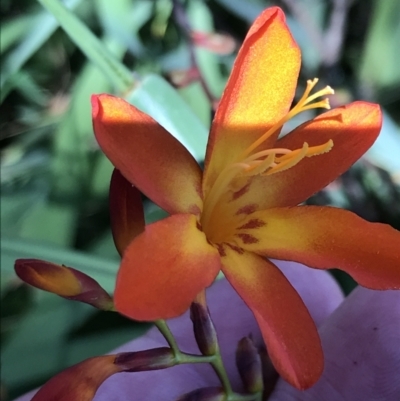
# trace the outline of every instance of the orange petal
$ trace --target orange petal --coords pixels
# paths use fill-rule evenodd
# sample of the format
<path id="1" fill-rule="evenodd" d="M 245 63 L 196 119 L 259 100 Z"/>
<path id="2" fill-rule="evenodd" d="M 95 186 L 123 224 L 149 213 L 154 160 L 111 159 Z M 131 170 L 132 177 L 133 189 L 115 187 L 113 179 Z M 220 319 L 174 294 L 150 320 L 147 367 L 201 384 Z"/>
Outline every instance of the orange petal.
<path id="1" fill-rule="evenodd" d="M 289 134 L 278 141 L 273 147 L 293 149 L 301 148 L 306 141 L 310 147 L 326 143 L 329 139 L 333 139 L 333 148 L 327 153 L 304 159 L 290 169 L 271 175 L 254 179 L 247 194 L 241 202 L 257 203 L 259 209 L 264 209 L 272 207 L 294 206 L 304 201 L 328 184 L 344 172 L 353 164 L 372 146 L 379 134 L 383 122 L 379 105 L 363 102 L 356 102 L 327 112 L 310 121 L 305 123 Z"/>
<path id="2" fill-rule="evenodd" d="M 201 170 L 196 161 L 181 143 L 177 140 L 153 119 L 122 99 L 104 94 L 92 96 L 93 120 L 94 129 L 97 141 L 105 154 L 128 181 L 135 185 L 145 194 L 161 207 L 171 214 L 178 213 L 188 213 L 199 214 L 202 204 L 200 195 L 201 191 Z"/>
<path id="3" fill-rule="evenodd" d="M 400 289 L 400 232 L 385 224 L 369 223 L 351 212 L 332 207 L 300 206 L 291 208 L 278 208 L 257 212 L 251 215 L 251 219 L 262 220 L 265 224 L 251 230 L 243 230 L 243 233 L 250 235 L 253 239 L 249 241 L 249 237 L 242 236 L 239 245 L 247 249 L 272 258 L 295 261 L 299 262 L 314 268 L 339 268 L 350 274 L 359 284 L 372 289 Z"/>
<path id="4" fill-rule="evenodd" d="M 120 371 L 120 368 L 114 362 L 116 355 L 103 356 L 91 358 L 69 368 L 63 371 L 48 381 L 33 397 L 32 401 L 47 401 L 51 400 L 64 401 L 91 401 L 100 385 L 110 376 Z"/>
<path id="5" fill-rule="evenodd" d="M 113 308 L 113 301 L 107 292 L 92 278 L 76 269 L 37 259 L 18 259 L 15 263 L 15 271 L 19 278 L 25 282 L 37 288 L 53 293 L 70 300 L 74 300 L 87 303 L 99 309 L 105 310 L 109 310 Z"/>
<path id="6" fill-rule="evenodd" d="M 203 189 L 207 191 L 215 180 L 217 175 L 227 165 L 235 161 L 240 154 L 287 113 L 294 95 L 300 66 L 300 51 L 285 22 L 285 17 L 282 11 L 275 6 L 264 11 L 255 21 L 250 29 L 234 63 L 233 69 L 218 108 L 213 122 L 207 149 L 205 167 L 206 177 Z M 273 136 L 257 149 L 266 148 L 275 141 L 277 136 Z"/>
<path id="7" fill-rule="evenodd" d="M 147 226 L 145 232 L 137 237 L 128 247 L 124 254 L 117 279 L 115 294 L 115 304 L 118 311 L 134 319 L 148 321 L 171 318 L 180 315 L 186 311 L 197 294 L 212 283 L 220 268 L 219 255 L 217 250 L 208 243 L 204 233 L 198 229 L 195 216 L 187 214 L 177 214 Z"/>
<path id="8" fill-rule="evenodd" d="M 117 249 L 121 256 L 128 245 L 135 237 L 144 231 L 145 224 L 143 206 L 140 193 L 137 188 L 127 181 L 117 169 L 115 168 L 111 178 L 109 198 L 110 215 L 113 238 Z"/>
<path id="9" fill-rule="evenodd" d="M 319 336 L 315 325 L 301 298 L 280 270 L 272 263 L 252 253 L 232 249 L 227 246 L 224 248 L 226 255 L 221 258 L 224 274 L 255 315 L 267 347 L 269 355 L 275 367 L 282 377 L 294 386 L 300 389 L 305 389 L 313 385 L 319 378 L 323 369 L 323 355 Z"/>

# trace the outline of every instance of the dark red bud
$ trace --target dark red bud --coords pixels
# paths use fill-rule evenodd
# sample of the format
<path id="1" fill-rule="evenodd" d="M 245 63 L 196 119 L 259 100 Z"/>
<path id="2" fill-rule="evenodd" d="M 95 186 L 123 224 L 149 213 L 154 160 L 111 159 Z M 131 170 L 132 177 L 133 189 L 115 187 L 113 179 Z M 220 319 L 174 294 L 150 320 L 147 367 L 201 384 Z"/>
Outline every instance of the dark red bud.
<path id="1" fill-rule="evenodd" d="M 226 55 L 230 54 L 234 51 L 236 47 L 236 43 L 232 36 L 226 34 L 216 33 L 208 33 L 196 31 L 193 31 L 191 35 L 194 44 L 198 46 L 202 47 L 214 53 L 221 55 Z"/>
<path id="2" fill-rule="evenodd" d="M 193 329 L 195 336 L 199 349 L 203 355 L 213 355 L 217 352 L 218 348 L 218 344 L 216 331 L 209 312 L 208 307 L 195 301 L 191 305 L 190 312 L 190 316 L 193 323 Z"/>
<path id="3" fill-rule="evenodd" d="M 135 237 L 141 234 L 144 230 L 145 224 L 142 200 L 140 191 L 135 187 L 116 169 L 114 169 L 111 179 L 110 185 L 109 200 L 111 226 L 114 242 L 121 257 L 126 248 Z"/>
<path id="4" fill-rule="evenodd" d="M 128 352 L 119 354 L 116 358 L 114 362 L 119 368 L 121 371 L 130 372 L 135 372 L 157 370 L 163 369 L 174 366 L 177 362 L 173 352 L 170 348 L 166 347 L 158 348 L 134 352 Z"/>
<path id="5" fill-rule="evenodd" d="M 251 393 L 256 393 L 263 390 L 263 385 L 262 368 L 261 359 L 257 349 L 251 337 L 245 337 L 240 340 L 236 352 L 236 364 L 243 383 L 246 390 Z"/>
<path id="6" fill-rule="evenodd" d="M 189 68 L 191 69 L 181 70 L 173 70 L 169 73 L 169 77 L 170 81 L 174 84 L 174 86 L 181 88 L 181 87 L 185 87 L 199 79 L 199 71 L 195 68 Z"/>

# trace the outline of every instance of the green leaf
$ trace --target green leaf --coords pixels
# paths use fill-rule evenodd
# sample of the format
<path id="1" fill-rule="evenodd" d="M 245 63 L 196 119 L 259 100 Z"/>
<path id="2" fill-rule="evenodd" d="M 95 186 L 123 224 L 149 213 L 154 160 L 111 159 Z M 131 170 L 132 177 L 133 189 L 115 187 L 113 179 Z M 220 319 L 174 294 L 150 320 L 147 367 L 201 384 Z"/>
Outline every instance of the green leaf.
<path id="1" fill-rule="evenodd" d="M 227 77 L 223 77 L 220 70 L 219 61 L 220 57 L 206 49 L 196 48 L 195 50 L 196 58 L 200 71 L 207 84 L 209 89 L 216 98 L 220 98 L 221 95 L 226 83 Z M 202 32 L 214 32 L 213 16 L 205 3 L 195 0 L 190 2 L 187 11 L 192 29 Z"/>
<path id="2" fill-rule="evenodd" d="M 20 238 L 29 239 L 40 241 L 65 247 L 73 245 L 74 234 L 77 222 L 77 210 L 73 207 L 69 205 L 62 205 L 48 202 L 37 205 L 24 220 L 20 232 Z"/>
<path id="3" fill-rule="evenodd" d="M 4 66 L 2 69 L 1 88 L 13 74 L 21 69 L 21 68 L 30 57 L 45 43 L 58 27 L 58 25 L 54 17 L 46 13 L 41 13 L 35 16 L 30 16 L 32 23 L 27 25 L 31 29 L 25 30 L 26 34 L 23 40 L 7 57 L 4 61 Z M 69 0 L 65 2 L 65 6 L 73 10 L 82 0 Z"/>
<path id="4" fill-rule="evenodd" d="M 111 2 L 108 0 L 99 0 L 97 9 L 100 21 L 101 22 L 105 33 L 108 37 L 112 38 L 122 45 L 135 55 L 142 55 L 146 51 L 142 44 L 138 34 L 140 29 L 152 16 L 153 5 L 151 1 L 145 0 L 120 0 Z"/>
<path id="5" fill-rule="evenodd" d="M 19 140 L 15 146 L 10 146 L 4 149 L 2 156 L 3 158 L 1 168 L 1 184 L 3 185 L 18 179 L 27 180 L 36 174 L 38 175 L 47 169 L 49 159 L 48 154 L 40 150 L 36 150 L 29 153 L 25 153 L 25 147 L 30 145 L 29 141 Z M 39 127 L 35 130 L 29 130 L 29 134 L 25 136 L 31 140 L 41 136 L 42 132 L 48 127 Z"/>
<path id="6" fill-rule="evenodd" d="M 37 206 L 44 203 L 46 194 L 39 190 L 32 189 L 32 191 L 9 194 L 3 194 L 1 197 L 1 233 L 2 237 L 6 236 L 18 236 L 26 218 Z"/>
<path id="7" fill-rule="evenodd" d="M 32 23 L 33 23 L 31 15 L 21 15 L 3 23 L 1 28 L 0 43 L 0 54 L 4 54 L 9 48 L 21 40 L 21 39 L 31 27 Z"/>
<path id="8" fill-rule="evenodd" d="M 204 160 L 205 151 L 208 137 L 208 130 L 191 109 L 180 96 L 174 88 L 162 78 L 156 75 L 147 75 L 141 82 L 133 92 L 127 95 L 126 99 L 141 110 L 151 116 L 182 143 L 198 161 Z"/>
<path id="9" fill-rule="evenodd" d="M 1 291 L 1 345 L 2 348 L 12 334 L 17 323 L 29 310 L 33 302 L 33 288 L 24 284 L 19 286 L 11 285 L 6 287 L 5 291 Z"/>
<path id="10" fill-rule="evenodd" d="M 90 190 L 91 196 L 99 198 L 106 198 L 109 190 L 110 183 L 111 177 L 114 167 L 104 154 L 99 152 L 96 159 L 94 163 L 90 186 Z"/>
<path id="11" fill-rule="evenodd" d="M 400 2 L 397 0 L 391 0 L 379 1 L 375 0 L 375 10 L 371 13 L 372 19 L 371 27 L 369 31 L 360 67 L 360 73 L 361 79 L 367 83 L 380 87 L 389 86 L 400 83 L 400 53 L 399 49 L 400 37 L 400 24 L 399 20 L 400 12 Z"/>
<path id="12" fill-rule="evenodd" d="M 113 53 L 109 51 L 93 33 L 88 29 L 86 25 L 82 22 L 58 0 L 38 0 L 58 21 L 60 25 L 70 37 L 71 39 L 81 50 L 108 78 L 119 91 L 125 91 L 130 89 L 133 85 L 134 81 L 131 72 L 122 64 L 118 60 Z"/>
<path id="13" fill-rule="evenodd" d="M 198 82 L 194 82 L 186 86 L 178 89 L 179 93 L 185 101 L 191 108 L 198 117 L 205 127 L 210 127 L 211 123 L 211 107 L 210 102 L 205 93 L 200 83 Z"/>
<path id="14" fill-rule="evenodd" d="M 106 76 L 93 63 L 88 62 L 77 78 L 73 87 L 69 110 L 54 136 L 54 159 L 52 165 L 54 177 L 54 191 L 59 198 L 65 196 L 76 199 L 78 195 L 103 197 L 107 194 L 112 169 L 110 163 L 102 156 L 93 154 L 95 143 L 92 127 L 90 96 L 95 93 L 110 92 L 112 87 Z M 99 7 L 103 14 L 112 13 L 113 18 L 118 21 L 120 28 L 128 35 L 137 28 L 135 18 L 129 18 L 129 5 L 126 0 L 116 0 L 112 2 L 102 1 Z M 126 43 L 119 41 L 108 30 L 102 43 L 117 59 L 121 59 L 126 51 Z"/>
<path id="15" fill-rule="evenodd" d="M 118 261 L 120 257 L 116 249 L 112 235 L 111 230 L 107 230 L 107 231 L 97 238 L 95 242 L 91 244 L 90 248 L 88 250 L 89 252 L 97 257 L 102 257 L 110 259 L 114 259 Z"/>
<path id="16" fill-rule="evenodd" d="M 19 70 L 10 75 L 3 85 L 0 96 L 0 103 L 2 103 L 7 96 L 11 91 L 15 89 L 24 97 L 28 100 L 41 106 L 44 106 L 47 102 L 48 98 L 45 93 L 45 92 L 35 81 L 33 76 L 25 71 Z"/>

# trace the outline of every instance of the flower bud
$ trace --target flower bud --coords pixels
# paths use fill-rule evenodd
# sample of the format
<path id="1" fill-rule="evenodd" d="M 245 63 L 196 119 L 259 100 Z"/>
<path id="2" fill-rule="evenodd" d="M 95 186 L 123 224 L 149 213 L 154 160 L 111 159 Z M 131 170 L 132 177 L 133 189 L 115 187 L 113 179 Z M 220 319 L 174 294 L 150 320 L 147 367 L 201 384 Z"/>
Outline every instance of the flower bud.
<path id="1" fill-rule="evenodd" d="M 183 395 L 175 401 L 226 401 L 226 396 L 222 388 L 212 387 L 202 388 L 193 391 L 189 393 Z"/>
<path id="2" fill-rule="evenodd" d="M 218 348 L 217 336 L 215 328 L 213 323 L 207 306 L 195 300 L 191 305 L 190 312 L 190 316 L 193 323 L 193 329 L 195 336 L 200 352 L 204 355 L 213 355 L 217 352 Z"/>
<path id="3" fill-rule="evenodd" d="M 92 401 L 100 385 L 109 377 L 117 373 L 124 372 L 135 372 L 149 370 L 161 369 L 175 365 L 172 350 L 166 348 L 153 349 L 136 352 L 128 352 L 91 358 L 72 366 L 56 375 L 41 387 L 31 401 L 47 401 L 51 400 L 64 401 Z"/>
<path id="4" fill-rule="evenodd" d="M 211 33 L 196 31 L 192 31 L 191 36 L 193 43 L 198 46 L 206 49 L 214 53 L 221 55 L 226 55 L 230 54 L 234 51 L 236 47 L 236 43 L 234 39 L 230 36 L 226 34 L 216 33 Z"/>
<path id="5" fill-rule="evenodd" d="M 163 369 L 174 366 L 177 362 L 173 352 L 169 347 L 162 347 L 142 351 L 121 353 L 116 358 L 114 362 L 122 371 L 129 372 L 135 372 L 157 370 Z"/>
<path id="6" fill-rule="evenodd" d="M 251 393 L 256 393 L 263 390 L 263 385 L 262 368 L 261 359 L 257 349 L 251 337 L 245 337 L 240 340 L 236 352 L 236 364 L 243 383 L 246 390 Z"/>
<path id="7" fill-rule="evenodd" d="M 37 393 L 33 396 L 32 401 L 47 401 L 51 400 L 64 401 L 92 401 L 98 388 L 110 376 L 121 371 L 114 363 L 115 355 L 107 355 L 88 359 L 82 362 L 72 366 L 53 377 L 41 387 Z"/>
<path id="8" fill-rule="evenodd" d="M 170 80 L 174 85 L 175 86 L 180 88 L 185 87 L 199 79 L 199 72 L 196 68 L 192 68 L 181 70 L 183 69 L 177 70 L 173 70 L 169 72 L 168 76 Z"/>
<path id="9" fill-rule="evenodd" d="M 135 187 L 115 168 L 111 177 L 109 197 L 110 218 L 112 233 L 114 242 L 119 253 L 122 256 L 126 248 L 133 239 L 144 231 L 145 224 L 143 208 L 140 191 Z"/>
<path id="10" fill-rule="evenodd" d="M 113 309 L 113 301 L 109 294 L 93 279 L 87 275 L 75 269 L 68 267 L 36 259 L 18 259 L 15 263 L 15 271 L 19 278 L 25 282 L 37 288 L 53 293 L 70 300 L 74 300 L 87 303 L 101 310 L 109 310 Z"/>

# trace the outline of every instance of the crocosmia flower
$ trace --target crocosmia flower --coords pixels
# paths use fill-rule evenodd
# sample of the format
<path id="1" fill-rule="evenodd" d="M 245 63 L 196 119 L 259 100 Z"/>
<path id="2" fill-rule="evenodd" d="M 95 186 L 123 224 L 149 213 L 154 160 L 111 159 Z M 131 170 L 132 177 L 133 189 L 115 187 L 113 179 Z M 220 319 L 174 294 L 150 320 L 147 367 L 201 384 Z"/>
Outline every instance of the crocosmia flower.
<path id="1" fill-rule="evenodd" d="M 211 284 L 220 270 L 254 313 L 274 365 L 282 377 L 298 388 L 308 388 L 319 378 L 323 369 L 323 353 L 315 325 L 299 295 L 271 259 L 297 261 L 317 269 L 340 268 L 348 273 L 363 286 L 374 289 L 400 289 L 400 233 L 386 225 L 369 223 L 350 212 L 331 207 L 297 206 L 349 168 L 375 142 L 381 127 L 381 112 L 377 105 L 364 102 L 357 102 L 329 111 L 303 124 L 283 138 L 278 138 L 283 124 L 302 111 L 318 108 L 330 109 L 326 96 L 334 92 L 329 86 L 316 91 L 317 79 L 308 81 L 304 94 L 292 108 L 300 65 L 300 50 L 287 27 L 282 10 L 272 7 L 261 14 L 253 24 L 240 50 L 211 127 L 203 172 L 185 147 L 152 118 L 121 99 L 105 94 L 92 97 L 95 135 L 102 149 L 123 177 L 170 214 L 167 218 L 149 225 L 125 247 L 115 289 L 115 304 L 118 311 L 132 318 L 146 321 L 176 317 L 186 311 L 197 294 Z"/>

